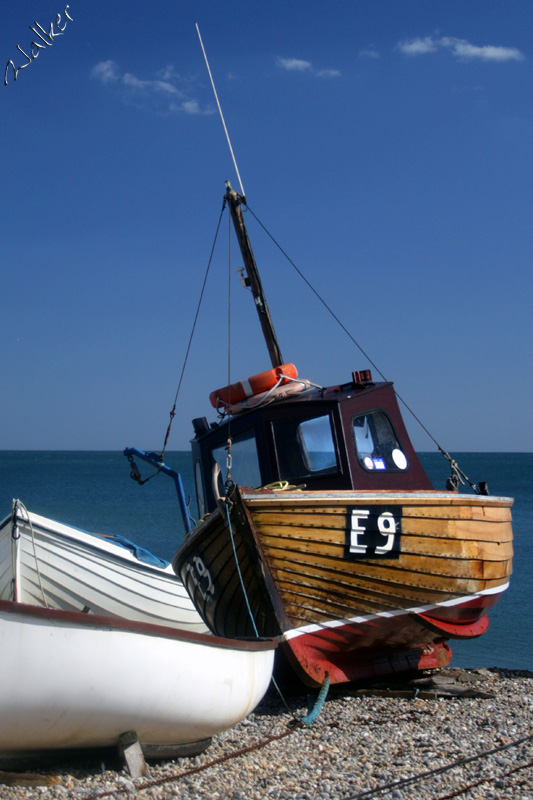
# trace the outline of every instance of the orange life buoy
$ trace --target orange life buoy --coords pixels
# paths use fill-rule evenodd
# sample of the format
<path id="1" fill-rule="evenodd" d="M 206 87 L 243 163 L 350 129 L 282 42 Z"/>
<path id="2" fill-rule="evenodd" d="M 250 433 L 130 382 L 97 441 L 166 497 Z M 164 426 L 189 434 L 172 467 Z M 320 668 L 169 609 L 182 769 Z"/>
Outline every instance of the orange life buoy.
<path id="1" fill-rule="evenodd" d="M 246 381 L 241 381 L 214 391 L 210 395 L 210 401 L 213 407 L 217 408 L 220 404 L 224 405 L 237 403 L 251 396 L 267 391 L 273 387 L 279 382 L 282 385 L 290 381 L 285 378 L 292 379 L 296 379 L 298 374 L 294 364 L 288 363 L 276 367 L 251 377 Z M 283 377 L 280 382 L 280 376 L 287 376 Z"/>
<path id="2" fill-rule="evenodd" d="M 285 399 L 310 388 L 310 381 L 303 379 L 299 379 L 289 382 L 284 382 L 289 385 L 279 386 L 245 399 L 236 404 L 229 404 L 224 408 L 228 413 L 235 415 L 260 406 L 265 402 L 273 402 Z"/>

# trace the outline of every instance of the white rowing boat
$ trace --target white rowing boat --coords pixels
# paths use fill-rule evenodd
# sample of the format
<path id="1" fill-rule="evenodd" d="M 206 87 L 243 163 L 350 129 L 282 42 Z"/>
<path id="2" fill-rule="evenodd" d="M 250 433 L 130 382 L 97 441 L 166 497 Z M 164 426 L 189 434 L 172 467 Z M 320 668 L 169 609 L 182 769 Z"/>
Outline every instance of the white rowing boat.
<path id="1" fill-rule="evenodd" d="M 0 600 L 0 757 L 38 751 L 77 748 L 97 748 L 117 745 L 122 733 L 135 731 L 145 754 L 170 752 L 184 744 L 197 743 L 202 750 L 212 736 L 235 725 L 255 708 L 269 687 L 273 666 L 276 640 L 236 641 L 170 627 L 84 613 L 52 609 Z"/>
<path id="2" fill-rule="evenodd" d="M 28 511 L 20 500 L 14 500 L 11 514 L 0 523 L 0 599 L 17 601 L 25 604 L 118 617 L 148 623 L 177 626 L 188 631 L 209 632 L 194 607 L 181 581 L 174 573 L 171 566 L 124 538 L 92 534 Z"/>

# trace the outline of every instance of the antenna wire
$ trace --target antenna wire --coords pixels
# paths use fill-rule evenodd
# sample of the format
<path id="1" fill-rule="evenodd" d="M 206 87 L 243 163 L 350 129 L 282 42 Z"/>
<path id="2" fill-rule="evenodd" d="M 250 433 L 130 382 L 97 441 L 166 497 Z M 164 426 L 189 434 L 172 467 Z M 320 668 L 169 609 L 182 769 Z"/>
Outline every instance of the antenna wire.
<path id="1" fill-rule="evenodd" d="M 244 189 L 233 151 L 229 136 L 220 104 L 212 75 L 197 21 L 195 24 L 205 61 L 217 105 L 225 133 L 235 169 L 239 183 L 242 197 L 245 197 Z"/>

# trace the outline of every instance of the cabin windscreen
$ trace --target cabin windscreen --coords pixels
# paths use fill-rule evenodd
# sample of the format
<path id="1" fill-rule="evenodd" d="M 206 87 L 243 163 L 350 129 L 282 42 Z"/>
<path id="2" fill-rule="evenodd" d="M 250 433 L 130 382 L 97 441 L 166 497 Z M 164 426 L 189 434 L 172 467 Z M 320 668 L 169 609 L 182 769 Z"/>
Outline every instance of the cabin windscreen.
<path id="1" fill-rule="evenodd" d="M 230 472 L 232 480 L 240 485 L 253 488 L 261 486 L 261 475 L 256 441 L 254 431 L 251 430 L 233 437 L 232 436 L 230 455 L 231 455 Z M 212 449 L 212 456 L 214 460 L 220 467 L 221 493 L 228 474 L 228 453 L 227 444 Z"/>
<path id="2" fill-rule="evenodd" d="M 352 423 L 358 459 L 362 467 L 367 470 L 380 470 L 395 471 L 408 469 L 408 461 L 395 433 L 388 416 L 381 410 L 376 410 L 354 417 Z"/>
<path id="3" fill-rule="evenodd" d="M 274 422 L 273 426 L 280 477 L 284 481 L 333 473 L 338 471 L 338 461 L 330 416 L 326 414 L 305 419 L 299 418 L 285 419 Z"/>

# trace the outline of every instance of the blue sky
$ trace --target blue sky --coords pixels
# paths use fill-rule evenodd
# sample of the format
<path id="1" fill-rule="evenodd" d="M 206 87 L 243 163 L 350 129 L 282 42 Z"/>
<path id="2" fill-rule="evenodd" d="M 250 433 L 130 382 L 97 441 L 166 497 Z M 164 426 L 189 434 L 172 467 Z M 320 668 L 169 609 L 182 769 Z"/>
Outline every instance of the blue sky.
<path id="1" fill-rule="evenodd" d="M 408 0 L 304 0 L 234 2 L 160 0 L 157 4 L 72 0 L 68 8 L 54 0 L 7 0 L 0 30 L 1 65 L 27 63 L 17 46 L 30 55 L 29 65 L 0 85 L 2 132 L 0 243 L 2 313 L 0 449 L 121 449 L 128 444 L 158 450 L 162 444 L 221 207 L 225 180 L 237 182 L 194 25 L 198 21 L 250 207 L 438 441 L 450 451 L 533 450 L 531 343 L 533 193 L 533 3 L 528 0 Z M 233 243 L 229 265 L 228 224 L 225 216 L 180 396 L 169 449 L 187 449 L 193 416 L 211 416 L 208 393 L 228 381 L 227 276 L 232 273 L 231 379 L 237 380 L 270 367 L 249 295 L 238 283 L 239 253 Z M 249 229 L 285 360 L 295 362 L 301 375 L 323 385 L 338 384 L 369 364 L 249 216 Z M 63 33 L 45 47 L 31 28 L 36 20 L 47 33 L 58 12 Z M 433 450 L 433 444 L 407 413 L 405 420 L 418 450 Z"/>

